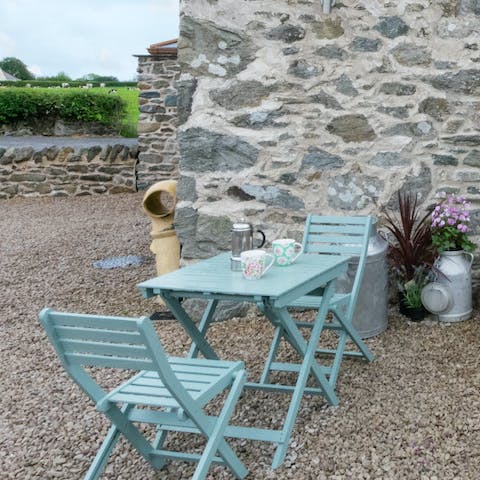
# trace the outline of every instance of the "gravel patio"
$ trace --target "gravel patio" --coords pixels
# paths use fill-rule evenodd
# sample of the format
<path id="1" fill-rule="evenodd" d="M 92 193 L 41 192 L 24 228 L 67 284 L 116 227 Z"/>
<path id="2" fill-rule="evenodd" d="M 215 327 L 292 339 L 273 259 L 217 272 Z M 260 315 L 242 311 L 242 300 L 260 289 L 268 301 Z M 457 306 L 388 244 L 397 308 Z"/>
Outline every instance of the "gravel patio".
<path id="1" fill-rule="evenodd" d="M 0 475 L 2 479 L 50 479 L 69 480 L 82 478 L 108 428 L 104 418 L 64 373 L 38 322 L 38 312 L 47 305 L 60 310 L 135 316 L 152 313 L 160 308 L 154 300 L 143 300 L 135 284 L 155 275 L 155 264 L 149 249 L 150 223 L 141 208 L 142 193 L 106 196 L 65 198 L 20 198 L 2 201 L 0 217 L 1 357 Z M 474 480 L 480 477 L 480 316 L 478 310 L 472 320 L 450 325 L 429 321 L 410 323 L 393 308 L 390 313 L 388 331 L 366 341 L 376 357 L 371 365 L 359 360 L 344 361 L 337 384 L 340 406 L 328 407 L 320 397 L 305 397 L 284 466 L 274 471 L 270 469 L 273 446 L 255 442 L 231 441 L 232 446 L 249 469 L 251 479 L 351 479 Z M 245 360 L 251 377 L 258 375 L 267 350 L 271 328 L 260 315 L 252 313 L 248 317 L 215 324 L 208 334 L 215 349 L 226 357 Z M 193 471 L 192 465 L 175 463 L 156 473 L 122 439 L 112 455 L 102 479 L 188 479 Z M 286 397 L 247 391 L 239 403 L 235 416 L 236 423 L 253 421 L 269 426 L 278 424 L 288 405 Z M 188 347 L 188 340 L 175 321 L 159 321 L 157 325 L 160 338 L 169 353 L 184 354 Z M 140 266 L 107 270 L 95 269 L 92 262 L 117 255 L 142 255 L 151 259 Z M 232 477 L 224 468 L 214 467 L 209 478 L 226 479 Z"/>

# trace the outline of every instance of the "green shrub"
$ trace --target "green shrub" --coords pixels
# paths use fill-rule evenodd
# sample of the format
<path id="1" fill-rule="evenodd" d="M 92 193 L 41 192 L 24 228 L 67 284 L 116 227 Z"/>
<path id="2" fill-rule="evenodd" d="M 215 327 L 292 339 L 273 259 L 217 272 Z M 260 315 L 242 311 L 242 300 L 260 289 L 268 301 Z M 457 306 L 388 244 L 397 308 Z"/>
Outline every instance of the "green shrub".
<path id="1" fill-rule="evenodd" d="M 100 87 L 100 83 L 104 83 L 106 87 L 115 88 L 122 87 L 137 87 L 137 82 L 133 81 L 131 82 L 109 81 L 105 82 L 82 80 L 75 80 L 66 82 L 59 80 L 22 80 L 20 81 L 0 81 L 0 86 L 3 87 L 39 87 L 43 88 L 62 87 L 62 84 L 68 83 L 69 87 L 81 87 L 90 84 L 94 87 Z"/>
<path id="2" fill-rule="evenodd" d="M 116 126 L 126 114 L 126 102 L 116 95 L 111 95 L 102 92 L 77 89 L 49 89 L 9 88 L 0 90 L 0 124 L 14 124 L 18 122 L 23 122 L 31 124 L 41 119 L 49 118 L 77 122 L 87 123 L 94 122 L 110 126 Z"/>

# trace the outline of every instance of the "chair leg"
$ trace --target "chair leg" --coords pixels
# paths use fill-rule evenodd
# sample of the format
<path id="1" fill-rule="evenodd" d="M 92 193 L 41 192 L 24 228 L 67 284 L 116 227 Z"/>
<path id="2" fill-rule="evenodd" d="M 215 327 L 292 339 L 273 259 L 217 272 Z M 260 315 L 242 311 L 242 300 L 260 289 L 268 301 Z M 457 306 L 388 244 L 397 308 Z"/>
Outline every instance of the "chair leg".
<path id="1" fill-rule="evenodd" d="M 85 475 L 84 480 L 98 480 L 107 462 L 109 457 L 119 438 L 120 432 L 115 425 L 112 425 L 109 430 L 102 444 L 88 470 Z"/>
<path id="2" fill-rule="evenodd" d="M 346 317 L 339 311 L 333 310 L 332 312 L 338 321 L 352 341 L 356 344 L 360 351 L 369 363 L 375 357 L 366 344 L 365 344 L 351 324 L 351 321 Z"/>
<path id="3" fill-rule="evenodd" d="M 209 434 L 208 442 L 200 459 L 194 474 L 192 480 L 204 480 L 216 451 L 230 468 L 237 479 L 242 479 L 247 475 L 248 471 L 228 445 L 224 439 L 224 433 L 241 393 L 246 380 L 246 373 L 243 371 L 238 373 L 232 385 L 221 412 L 212 430 Z"/>
<path id="4" fill-rule="evenodd" d="M 83 480 L 97 480 L 100 476 L 107 462 L 109 457 L 119 438 L 121 431 L 114 425 L 112 425 L 109 430 L 85 476 Z M 122 414 L 128 414 L 128 411 L 131 410 L 132 406 L 126 403 L 120 410 Z"/>

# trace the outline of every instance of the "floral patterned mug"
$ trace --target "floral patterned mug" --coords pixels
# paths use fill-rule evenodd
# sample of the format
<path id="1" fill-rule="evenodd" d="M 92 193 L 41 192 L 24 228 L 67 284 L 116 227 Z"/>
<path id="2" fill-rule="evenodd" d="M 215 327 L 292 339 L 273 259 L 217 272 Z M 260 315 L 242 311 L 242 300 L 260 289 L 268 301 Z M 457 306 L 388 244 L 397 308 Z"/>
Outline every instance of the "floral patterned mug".
<path id="1" fill-rule="evenodd" d="M 286 266 L 292 264 L 299 256 L 303 252 L 303 248 L 301 244 L 297 242 L 293 239 L 277 239 L 272 242 L 272 250 L 276 265 L 281 266 Z"/>
<path id="2" fill-rule="evenodd" d="M 255 250 L 248 250 L 241 253 L 241 268 L 244 277 L 249 280 L 255 280 L 261 278 L 272 266 L 274 262 L 274 256 L 262 250 L 257 249 Z M 270 258 L 268 265 L 267 263 L 267 259 Z"/>

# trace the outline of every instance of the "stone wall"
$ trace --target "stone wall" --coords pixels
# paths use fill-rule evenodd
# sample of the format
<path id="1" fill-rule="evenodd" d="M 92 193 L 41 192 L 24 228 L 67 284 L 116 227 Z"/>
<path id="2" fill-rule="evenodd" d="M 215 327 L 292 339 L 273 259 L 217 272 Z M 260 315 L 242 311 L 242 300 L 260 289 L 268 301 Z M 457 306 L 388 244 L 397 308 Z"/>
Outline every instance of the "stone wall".
<path id="1" fill-rule="evenodd" d="M 431 204 L 436 191 L 458 191 L 472 201 L 476 226 L 480 221 L 480 0 L 397 0 L 393 1 L 349 0 L 338 2 L 329 15 L 322 14 L 320 0 L 268 0 L 264 2 L 229 0 L 183 0 L 180 27 L 179 58 L 186 95 L 178 113 L 185 121 L 177 133 L 181 152 L 180 163 L 179 202 L 175 220 L 185 259 L 206 257 L 230 246 L 229 222 L 243 217 L 262 227 L 270 240 L 276 237 L 300 237 L 307 212 L 343 214 L 374 214 L 381 217 L 383 209 L 394 206 L 397 189 L 417 192 L 425 206 Z M 477 261 L 474 283 L 478 291 L 480 273 Z"/>
<path id="2" fill-rule="evenodd" d="M 177 120 L 177 92 L 175 84 L 179 74 L 179 67 L 176 56 L 169 55 L 159 56 L 138 56 L 138 85 L 141 91 L 139 98 L 140 117 L 138 123 L 139 161 L 137 167 L 137 184 L 139 189 L 145 189 L 155 182 L 168 179 L 177 178 L 179 158 L 176 136 Z"/>
<path id="3" fill-rule="evenodd" d="M 128 192 L 136 192 L 135 181 L 135 165 L 137 158 L 137 145 L 132 146 L 119 144 L 97 145 L 78 149 L 68 146 L 50 146 L 36 149 L 30 146 L 12 146 L 8 148 L 0 147 L 0 199 L 10 198 L 16 196 L 65 196 Z M 27 145 L 29 140 L 24 139 Z"/>

